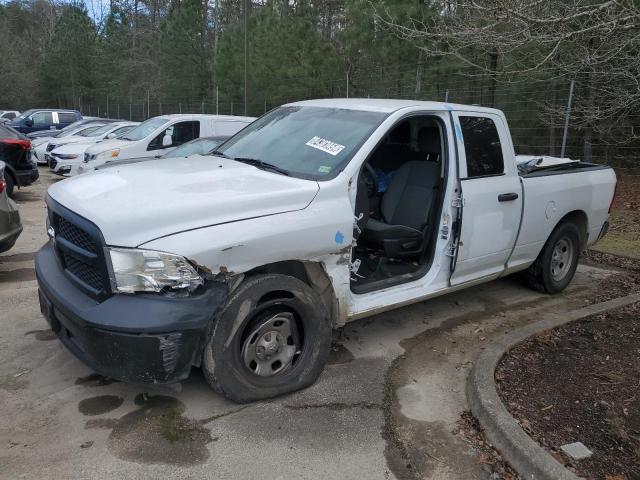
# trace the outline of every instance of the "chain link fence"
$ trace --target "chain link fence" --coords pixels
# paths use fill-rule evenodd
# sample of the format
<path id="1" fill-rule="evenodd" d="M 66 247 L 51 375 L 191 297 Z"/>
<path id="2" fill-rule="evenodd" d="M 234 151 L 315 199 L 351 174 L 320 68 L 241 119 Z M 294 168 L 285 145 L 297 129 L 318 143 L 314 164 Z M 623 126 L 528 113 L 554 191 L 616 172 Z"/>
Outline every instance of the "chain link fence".
<path id="1" fill-rule="evenodd" d="M 343 97 L 358 97 L 415 99 L 494 107 L 504 111 L 508 120 L 517 154 L 541 154 L 559 156 L 564 152 L 567 157 L 611 165 L 615 167 L 640 171 L 640 138 L 635 133 L 640 130 L 640 114 L 629 112 L 610 118 L 595 118 L 591 127 L 576 108 L 576 104 L 584 104 L 585 92 L 578 81 L 572 92 L 570 79 L 501 79 L 483 73 L 439 71 L 418 63 L 401 68 L 395 67 L 390 70 L 380 67 L 334 79 L 313 90 L 297 86 L 299 79 L 284 79 L 280 81 L 291 85 L 285 96 L 273 97 L 261 96 L 259 91 L 250 89 L 246 108 L 243 97 L 216 90 L 209 98 L 199 99 L 162 98 L 147 92 L 133 100 L 112 99 L 107 96 L 102 100 L 74 105 L 85 115 L 118 118 L 140 121 L 159 115 L 186 113 L 258 116 L 284 103 L 312 98 Z"/>

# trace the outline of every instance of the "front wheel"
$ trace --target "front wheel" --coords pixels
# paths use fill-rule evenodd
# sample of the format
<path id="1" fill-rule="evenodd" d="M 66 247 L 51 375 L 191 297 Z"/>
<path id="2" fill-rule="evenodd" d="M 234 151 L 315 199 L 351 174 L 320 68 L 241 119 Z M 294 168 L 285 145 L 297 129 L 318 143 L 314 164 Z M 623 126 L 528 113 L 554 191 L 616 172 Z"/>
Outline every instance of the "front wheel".
<path id="1" fill-rule="evenodd" d="M 562 223 L 553 231 L 540 254 L 534 263 L 524 274 L 528 284 L 537 290 L 548 293 L 557 293 L 565 289 L 571 281 L 577 269 L 580 245 L 580 236 L 578 228 L 573 223 Z"/>
<path id="2" fill-rule="evenodd" d="M 248 278 L 236 289 L 211 327 L 203 354 L 202 367 L 206 379 L 213 388 L 233 400 L 241 403 L 274 397 L 304 388 L 315 382 L 325 366 L 330 351 L 332 326 L 330 318 L 319 296 L 305 283 L 293 277 L 277 274 L 266 274 Z"/>

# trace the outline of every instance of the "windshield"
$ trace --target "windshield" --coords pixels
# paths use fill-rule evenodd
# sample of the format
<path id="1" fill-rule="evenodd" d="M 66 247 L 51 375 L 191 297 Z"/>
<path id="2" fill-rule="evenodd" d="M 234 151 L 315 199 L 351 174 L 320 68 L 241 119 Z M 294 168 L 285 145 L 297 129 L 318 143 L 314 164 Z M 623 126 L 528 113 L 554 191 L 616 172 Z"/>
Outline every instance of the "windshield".
<path id="1" fill-rule="evenodd" d="M 95 126 L 87 128 L 76 133 L 75 135 L 84 137 L 95 136 L 97 131 L 103 128 L 104 126 L 97 125 L 99 126 Z"/>
<path id="2" fill-rule="evenodd" d="M 128 132 L 132 130 L 137 125 L 129 125 L 127 126 L 121 127 L 114 130 L 111 133 L 115 135 L 116 138 L 119 138 L 124 135 Z"/>
<path id="3" fill-rule="evenodd" d="M 294 176 L 313 179 L 331 177 L 347 163 L 359 147 L 387 115 L 386 113 L 329 108 L 290 106 L 276 109 L 258 119 L 222 145 L 218 151 L 232 158 L 250 158 L 274 165 Z"/>
<path id="4" fill-rule="evenodd" d="M 112 124 L 107 124 L 100 127 L 99 127 L 91 132 L 90 135 L 91 136 L 100 136 L 106 133 L 115 128 L 116 127 Z M 88 135 L 85 135 L 85 131 L 81 134 L 84 136 L 90 136 Z"/>
<path id="5" fill-rule="evenodd" d="M 154 117 L 140 124 L 140 125 L 133 129 L 125 135 L 120 138 L 126 140 L 135 141 L 143 139 L 149 135 L 154 131 L 169 121 L 169 119 L 164 117 Z"/>
<path id="6" fill-rule="evenodd" d="M 72 123 L 61 129 L 61 132 L 67 132 L 71 130 L 76 130 L 79 126 L 86 125 L 88 121 L 84 120 L 79 120 L 77 121 Z"/>
<path id="7" fill-rule="evenodd" d="M 78 135 L 82 134 L 85 130 L 91 130 L 99 127 L 102 125 L 97 125 L 85 124 L 69 130 L 64 129 L 59 132 L 56 136 L 60 138 L 66 137 L 74 135 Z"/>
<path id="8" fill-rule="evenodd" d="M 209 153 L 217 147 L 222 141 L 220 140 L 203 138 L 205 139 L 197 139 L 179 146 L 176 148 L 163 155 L 162 158 L 184 157 L 196 154 L 203 155 Z"/>
<path id="9" fill-rule="evenodd" d="M 24 119 L 34 112 L 34 110 L 29 110 L 24 112 L 14 119 L 14 121 L 16 121 Z"/>

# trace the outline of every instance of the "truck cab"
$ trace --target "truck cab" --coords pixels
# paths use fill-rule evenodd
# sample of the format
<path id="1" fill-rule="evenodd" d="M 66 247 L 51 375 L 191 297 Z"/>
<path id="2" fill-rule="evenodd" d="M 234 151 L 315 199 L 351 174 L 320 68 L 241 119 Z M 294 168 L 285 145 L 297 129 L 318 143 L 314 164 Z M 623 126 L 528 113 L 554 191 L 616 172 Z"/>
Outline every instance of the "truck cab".
<path id="1" fill-rule="evenodd" d="M 22 113 L 7 124 L 21 133 L 27 134 L 38 131 L 47 130 L 59 130 L 83 118 L 80 112 L 75 110 L 53 109 L 31 109 Z"/>
<path id="2" fill-rule="evenodd" d="M 42 311 L 63 343 L 82 360 L 104 375 L 136 382 L 176 382 L 188 376 L 192 366 L 200 366 L 209 384 L 233 400 L 243 402 L 272 397 L 309 386 L 318 377 L 328 358 L 332 330 L 353 320 L 519 272 L 531 287 L 553 294 L 565 289 L 574 275 L 579 253 L 605 234 L 616 180 L 612 168 L 564 159 L 549 162 L 535 156 L 523 160 L 516 157 L 505 116 L 498 110 L 472 106 L 406 100 L 328 99 L 290 103 L 265 114 L 217 148 L 211 155 L 137 163 L 99 171 L 52 185 L 47 197 L 51 241 L 37 254 L 36 265 Z"/>

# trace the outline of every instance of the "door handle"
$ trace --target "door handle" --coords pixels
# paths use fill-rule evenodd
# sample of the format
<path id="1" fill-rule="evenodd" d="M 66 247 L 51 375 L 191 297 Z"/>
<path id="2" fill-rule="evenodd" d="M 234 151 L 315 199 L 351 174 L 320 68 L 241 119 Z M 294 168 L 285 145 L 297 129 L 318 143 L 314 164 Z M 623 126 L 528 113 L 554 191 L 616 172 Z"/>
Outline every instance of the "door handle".
<path id="1" fill-rule="evenodd" d="M 498 200 L 499 202 L 512 201 L 517 199 L 518 198 L 518 194 L 514 192 L 510 192 L 512 193 L 507 193 L 499 194 L 498 196 Z"/>

